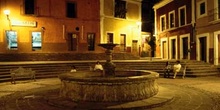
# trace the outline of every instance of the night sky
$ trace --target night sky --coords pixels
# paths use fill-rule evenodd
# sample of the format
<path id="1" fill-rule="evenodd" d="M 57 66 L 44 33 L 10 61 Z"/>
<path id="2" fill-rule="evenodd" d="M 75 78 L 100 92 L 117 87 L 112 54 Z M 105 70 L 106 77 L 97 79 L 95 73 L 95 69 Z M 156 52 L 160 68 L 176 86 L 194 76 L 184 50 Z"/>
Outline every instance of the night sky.
<path id="1" fill-rule="evenodd" d="M 153 33 L 154 31 L 154 12 L 153 8 L 154 4 L 155 4 L 163 0 L 143 0 L 142 3 L 142 31 L 146 32 L 150 32 Z"/>

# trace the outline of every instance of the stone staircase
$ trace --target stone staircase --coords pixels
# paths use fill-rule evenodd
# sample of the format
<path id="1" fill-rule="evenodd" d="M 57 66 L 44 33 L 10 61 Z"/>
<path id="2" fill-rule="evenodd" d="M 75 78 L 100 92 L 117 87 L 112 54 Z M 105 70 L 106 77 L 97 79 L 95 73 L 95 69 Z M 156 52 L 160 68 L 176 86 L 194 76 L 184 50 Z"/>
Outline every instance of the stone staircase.
<path id="1" fill-rule="evenodd" d="M 33 61 L 25 62 L 2 62 L 0 65 L 0 82 L 4 82 L 9 81 L 11 80 L 10 75 L 10 69 L 19 68 L 17 67 L 21 66 L 25 68 L 32 68 L 35 72 L 36 70 L 36 78 L 38 79 L 43 78 L 47 78 L 58 77 L 59 74 L 64 73 L 70 71 L 70 69 L 72 65 L 76 66 L 77 70 L 78 71 L 82 71 L 89 70 L 89 66 L 95 64 L 96 60 L 90 60 L 86 61 L 37 61 L 31 62 Z M 149 70 L 158 72 L 162 77 L 163 75 L 163 69 L 165 64 L 167 60 L 152 60 L 154 61 L 148 60 L 116 60 L 112 61 L 116 64 L 116 70 L 122 70 L 120 69 L 129 70 Z M 181 60 L 181 63 L 187 65 L 186 73 L 186 77 L 195 77 L 204 76 L 219 75 L 219 72 L 217 67 L 207 63 L 199 61 L 183 60 Z M 176 60 L 168 60 L 173 64 L 174 64 Z M 103 64 L 104 64 L 105 60 L 98 60 Z"/>
<path id="2" fill-rule="evenodd" d="M 187 66 L 186 71 L 186 77 L 193 77 L 206 76 L 219 75 L 219 72 L 218 67 L 205 62 L 200 61 L 188 60 L 181 60 L 181 64 L 185 64 Z M 116 67 L 130 69 L 145 70 L 149 70 L 154 71 L 160 73 L 161 76 L 163 76 L 163 72 L 164 72 L 163 68 L 164 68 L 166 62 L 168 61 L 173 65 L 175 64 L 176 60 L 160 60 L 156 61 L 148 61 L 130 62 L 128 61 L 127 63 L 123 62 L 119 62 L 115 64 L 119 65 Z M 181 75 L 183 74 L 179 74 L 177 75 Z M 172 72 L 171 75 L 173 75 Z"/>

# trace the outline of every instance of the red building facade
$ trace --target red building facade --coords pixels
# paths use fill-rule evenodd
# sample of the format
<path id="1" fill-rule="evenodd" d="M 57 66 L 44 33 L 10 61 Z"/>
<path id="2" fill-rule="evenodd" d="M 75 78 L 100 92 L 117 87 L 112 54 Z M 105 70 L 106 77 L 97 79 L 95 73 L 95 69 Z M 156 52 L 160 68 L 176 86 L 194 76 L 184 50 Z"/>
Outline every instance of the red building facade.
<path id="1" fill-rule="evenodd" d="M 167 0 L 159 3 L 154 6 L 155 14 L 155 33 L 157 41 L 156 55 L 163 58 L 164 59 L 196 59 L 195 56 L 195 46 L 194 39 L 195 41 L 194 30 L 194 22 L 195 22 L 193 17 L 192 0 Z"/>
<path id="2" fill-rule="evenodd" d="M 88 52 L 99 51 L 99 48 L 96 44 L 100 42 L 100 6 L 99 0 L 45 0 L 47 1 L 41 0 L 0 0 L 0 12 L 1 10 L 0 19 L 1 24 L 0 29 L 0 53 L 38 53 L 69 52 Z M 4 15 L 3 10 L 5 13 Z"/>

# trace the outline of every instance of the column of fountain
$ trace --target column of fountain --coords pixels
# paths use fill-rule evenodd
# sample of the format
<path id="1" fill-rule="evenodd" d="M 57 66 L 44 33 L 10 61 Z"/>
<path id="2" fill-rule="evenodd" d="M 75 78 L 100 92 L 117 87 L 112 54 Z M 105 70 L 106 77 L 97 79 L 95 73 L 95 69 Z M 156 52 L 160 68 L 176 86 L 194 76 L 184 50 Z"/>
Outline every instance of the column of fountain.
<path id="1" fill-rule="evenodd" d="M 115 70 L 116 66 L 112 61 L 112 52 L 113 48 L 118 44 L 100 44 L 98 45 L 106 49 L 105 54 L 106 52 L 107 57 L 106 61 L 104 65 L 104 76 L 108 76 L 107 77 L 111 76 L 115 76 Z"/>

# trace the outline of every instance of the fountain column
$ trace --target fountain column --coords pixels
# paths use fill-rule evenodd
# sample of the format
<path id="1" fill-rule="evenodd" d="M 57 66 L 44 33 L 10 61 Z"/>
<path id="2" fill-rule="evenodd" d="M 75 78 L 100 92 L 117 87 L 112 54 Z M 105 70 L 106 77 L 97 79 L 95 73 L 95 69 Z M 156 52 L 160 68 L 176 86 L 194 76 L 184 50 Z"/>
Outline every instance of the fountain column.
<path id="1" fill-rule="evenodd" d="M 116 66 L 112 61 L 112 52 L 113 48 L 118 44 L 113 44 L 108 43 L 104 44 L 100 44 L 98 45 L 106 49 L 105 53 L 106 53 L 107 56 L 106 61 L 106 62 L 103 67 L 104 67 L 104 76 L 108 76 L 107 77 L 111 76 L 115 76 L 115 70 Z"/>

